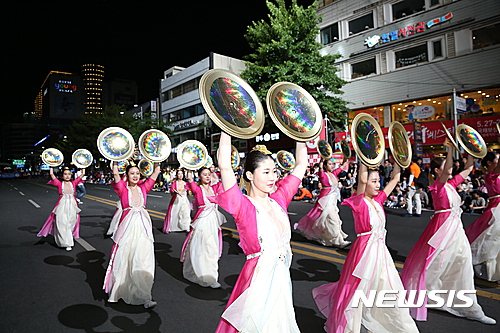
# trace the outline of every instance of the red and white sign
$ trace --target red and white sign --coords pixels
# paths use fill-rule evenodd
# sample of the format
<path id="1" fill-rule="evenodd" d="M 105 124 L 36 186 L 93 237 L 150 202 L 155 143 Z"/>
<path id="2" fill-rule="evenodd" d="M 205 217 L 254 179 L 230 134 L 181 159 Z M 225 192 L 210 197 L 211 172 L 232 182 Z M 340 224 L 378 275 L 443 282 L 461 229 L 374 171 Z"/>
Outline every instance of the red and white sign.
<path id="1" fill-rule="evenodd" d="M 325 140 L 326 140 L 326 119 L 323 119 L 322 123 L 322 127 L 320 133 L 320 135 L 314 140 L 306 142 L 307 150 L 308 154 L 312 154 L 317 153 L 317 143 L 320 139 Z"/>

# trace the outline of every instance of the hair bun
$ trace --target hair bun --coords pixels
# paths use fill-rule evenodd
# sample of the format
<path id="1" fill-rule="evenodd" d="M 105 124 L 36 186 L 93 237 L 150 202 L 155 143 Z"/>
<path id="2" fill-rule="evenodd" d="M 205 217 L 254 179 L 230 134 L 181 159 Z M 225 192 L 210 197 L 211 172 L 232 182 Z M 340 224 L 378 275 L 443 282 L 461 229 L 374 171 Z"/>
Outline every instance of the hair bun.
<path id="1" fill-rule="evenodd" d="M 266 155 L 270 155 L 272 154 L 267 148 L 265 145 L 255 145 L 257 146 L 253 147 L 251 151 L 259 151 L 264 154 Z"/>

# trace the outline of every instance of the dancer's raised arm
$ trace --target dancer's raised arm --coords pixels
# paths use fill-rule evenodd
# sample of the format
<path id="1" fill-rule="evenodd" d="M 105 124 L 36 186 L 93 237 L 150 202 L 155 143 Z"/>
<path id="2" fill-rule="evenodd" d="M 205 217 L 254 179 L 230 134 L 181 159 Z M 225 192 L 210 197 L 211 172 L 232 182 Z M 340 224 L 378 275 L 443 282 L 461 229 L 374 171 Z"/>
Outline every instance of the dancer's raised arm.
<path id="1" fill-rule="evenodd" d="M 447 138 L 446 138 L 443 144 L 444 146 L 448 147 L 448 151 L 444 166 L 443 172 L 439 179 L 439 183 L 444 183 L 448 181 L 448 180 L 452 174 L 453 166 L 453 151 L 455 147 L 451 141 Z"/>
<path id="2" fill-rule="evenodd" d="M 394 163 L 394 164 L 390 181 L 385 185 L 384 192 L 385 192 L 387 196 L 389 196 L 399 182 L 400 180 L 401 171 L 401 167 L 396 163 Z"/>
<path id="3" fill-rule="evenodd" d="M 307 168 L 308 163 L 307 152 L 306 144 L 303 142 L 296 142 L 296 164 L 294 169 L 292 172 L 293 175 L 300 179 L 302 179 L 304 175 Z"/>
<path id="4" fill-rule="evenodd" d="M 362 163 L 361 163 L 359 167 L 358 178 L 358 182 L 357 189 L 356 193 L 359 194 L 364 193 L 366 188 L 366 185 L 368 181 L 368 170 L 367 166 Z"/>
<path id="5" fill-rule="evenodd" d="M 220 136 L 220 140 L 218 154 L 218 164 L 221 174 L 222 182 L 224 190 L 228 190 L 236 184 L 236 178 L 232 169 L 231 162 L 231 138 L 226 132 L 222 132 Z"/>

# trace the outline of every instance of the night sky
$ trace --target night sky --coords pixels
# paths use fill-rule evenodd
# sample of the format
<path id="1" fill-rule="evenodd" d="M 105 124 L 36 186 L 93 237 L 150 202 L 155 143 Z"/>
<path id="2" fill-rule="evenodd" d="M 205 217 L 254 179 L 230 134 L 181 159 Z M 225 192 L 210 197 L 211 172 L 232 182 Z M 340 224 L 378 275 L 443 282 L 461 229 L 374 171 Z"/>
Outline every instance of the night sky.
<path id="1" fill-rule="evenodd" d="M 117 78 L 135 80 L 139 87 L 139 104 L 158 96 L 159 82 L 165 70 L 173 66 L 187 67 L 208 56 L 211 51 L 240 59 L 251 51 L 244 37 L 247 27 L 251 22 L 267 18 L 268 10 L 264 0 L 170 1 L 116 1 L 112 0 L 58 1 L 2 1 L 0 14 L 1 68 L 3 79 L 1 94 L 1 122 L 19 121 L 23 112 L 32 112 L 35 96 L 49 71 L 54 70 L 80 74 L 82 63 L 94 63 L 104 65 L 106 73 L 105 81 Z M 313 0 L 301 0 L 298 4 L 309 5 Z"/>

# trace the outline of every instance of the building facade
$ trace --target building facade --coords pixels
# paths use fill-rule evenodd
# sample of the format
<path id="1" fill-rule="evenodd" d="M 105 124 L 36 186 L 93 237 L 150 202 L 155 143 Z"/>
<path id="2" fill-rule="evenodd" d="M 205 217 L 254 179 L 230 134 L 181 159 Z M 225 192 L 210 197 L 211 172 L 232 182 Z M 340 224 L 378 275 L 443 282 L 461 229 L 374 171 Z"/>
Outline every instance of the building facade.
<path id="1" fill-rule="evenodd" d="M 84 85 L 84 103 L 85 113 L 88 114 L 98 113 L 99 114 L 103 112 L 103 89 L 105 72 L 104 70 L 104 66 L 102 65 L 88 63 L 83 65 L 82 66 L 82 74 Z"/>
<path id="2" fill-rule="evenodd" d="M 212 153 L 216 150 L 216 146 L 211 145 L 213 132 L 220 132 L 207 115 L 201 103 L 198 87 L 202 75 L 209 70 L 214 68 L 225 69 L 235 73 L 239 74 L 245 69 L 245 65 L 241 60 L 221 55 L 212 52 L 208 57 L 186 68 L 175 66 L 165 71 L 164 76 L 160 83 L 160 94 L 161 116 L 167 121 L 171 123 L 171 128 L 174 132 L 174 135 L 170 137 L 173 147 L 189 139 L 194 139 L 203 142 Z M 235 143 L 239 150 L 246 148 L 246 140 L 236 141 Z M 175 156 L 170 156 L 167 163 L 177 163 Z"/>
<path id="3" fill-rule="evenodd" d="M 488 143 L 490 148 L 498 149 L 496 124 L 500 119 L 500 70 L 496 63 L 500 53 L 500 1 L 494 0 L 355 0 L 319 1 L 318 12 L 322 17 L 318 39 L 324 46 L 321 51 L 325 54 L 341 54 L 338 64 L 340 77 L 349 82 L 343 88 L 343 98 L 350 102 L 350 119 L 360 112 L 368 113 L 375 117 L 383 127 L 388 127 L 392 121 L 397 120 L 404 124 L 412 139 L 413 133 L 413 119 L 421 122 L 423 148 L 421 154 L 429 158 L 445 150 L 441 145 L 444 140 L 444 133 L 439 122 L 443 121 L 449 129 L 453 127 L 454 100 L 453 93 L 454 88 L 458 96 L 465 99 L 465 108 L 458 116 L 458 123 L 466 123 L 478 129 Z M 338 133 L 339 138 L 349 138 L 348 133 Z"/>

